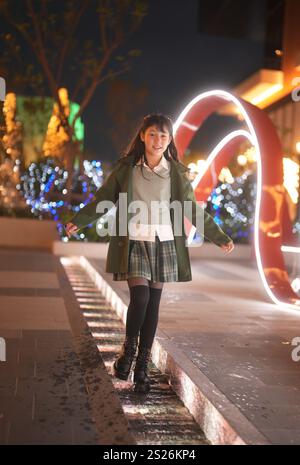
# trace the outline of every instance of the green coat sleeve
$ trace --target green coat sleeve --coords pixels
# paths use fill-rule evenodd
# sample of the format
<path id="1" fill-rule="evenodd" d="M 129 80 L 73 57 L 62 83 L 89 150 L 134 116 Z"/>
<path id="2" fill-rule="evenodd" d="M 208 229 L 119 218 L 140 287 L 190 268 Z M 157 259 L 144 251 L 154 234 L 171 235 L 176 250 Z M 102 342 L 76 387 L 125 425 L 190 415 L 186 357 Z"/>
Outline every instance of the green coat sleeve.
<path id="1" fill-rule="evenodd" d="M 204 215 L 204 237 L 218 246 L 225 245 L 233 240 L 227 235 L 224 232 L 214 220 L 212 216 L 201 206 L 197 203 L 192 185 L 186 174 L 185 175 L 184 200 L 192 201 L 192 220 L 190 217 L 189 219 L 196 228 L 196 219 L 198 214 L 201 215 L 200 220 Z M 201 233 L 200 231 L 197 232 Z"/>
<path id="2" fill-rule="evenodd" d="M 78 211 L 75 215 L 69 222 L 75 224 L 80 230 L 89 224 L 93 223 L 99 219 L 104 214 L 97 213 L 96 210 L 97 204 L 101 201 L 111 201 L 115 204 L 117 202 L 119 193 L 120 191 L 120 187 L 116 177 L 118 170 L 118 164 L 111 172 L 102 185 L 95 194 L 95 199 L 87 204 Z"/>

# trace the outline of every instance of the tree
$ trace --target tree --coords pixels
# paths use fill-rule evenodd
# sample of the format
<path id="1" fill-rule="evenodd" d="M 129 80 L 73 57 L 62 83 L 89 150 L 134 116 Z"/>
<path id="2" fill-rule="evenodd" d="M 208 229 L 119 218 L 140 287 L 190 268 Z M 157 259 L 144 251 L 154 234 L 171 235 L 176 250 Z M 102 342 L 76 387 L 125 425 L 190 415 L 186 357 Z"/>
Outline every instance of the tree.
<path id="1" fill-rule="evenodd" d="M 138 87 L 135 86 L 130 82 L 123 80 L 116 79 L 110 83 L 106 97 L 108 113 L 114 124 L 108 129 L 108 133 L 117 152 L 120 152 L 122 147 L 128 143 L 128 134 L 132 133 L 135 129 L 134 123 L 137 119 L 137 115 L 149 93 L 149 89 L 145 85 Z M 114 130 L 117 126 L 118 131 Z"/>
<path id="2" fill-rule="evenodd" d="M 22 165 L 21 159 L 22 147 L 22 125 L 16 118 L 16 95 L 13 93 L 7 93 L 2 111 L 5 120 L 2 120 L 1 135 L 1 153 L 0 176 L 0 192 L 1 206 L 9 209 L 23 207 L 24 209 L 26 205 L 24 200 L 19 191 L 20 185 L 20 176 Z"/>
<path id="3" fill-rule="evenodd" d="M 5 52 L 0 66 L 6 70 L 5 78 L 9 86 L 13 83 L 21 88 L 27 85 L 42 95 L 50 94 L 57 105 L 60 122 L 67 136 L 64 149 L 64 164 L 69 173 L 67 188 L 70 197 L 71 191 L 74 160 L 80 150 L 74 138 L 74 128 L 76 121 L 86 109 L 97 89 L 102 83 L 126 72 L 130 69 L 131 61 L 141 53 L 138 49 L 132 49 L 123 54 L 119 52 L 126 41 L 138 28 L 147 12 L 146 2 L 142 0 L 69 0 L 65 2 L 59 2 L 52 0 L 25 0 L 21 2 L 14 0 L 0 0 L 0 19 L 5 21 L 7 28 L 2 37 L 5 44 Z M 67 88 L 71 100 L 79 104 L 78 111 L 70 124 L 59 96 L 60 88 Z M 85 18 L 97 22 L 99 42 L 95 44 L 91 33 L 92 25 L 86 29 L 80 28 L 80 24 Z M 34 59 L 24 69 L 22 75 L 16 73 L 16 65 L 22 66 L 26 60 L 22 51 L 25 47 Z"/>

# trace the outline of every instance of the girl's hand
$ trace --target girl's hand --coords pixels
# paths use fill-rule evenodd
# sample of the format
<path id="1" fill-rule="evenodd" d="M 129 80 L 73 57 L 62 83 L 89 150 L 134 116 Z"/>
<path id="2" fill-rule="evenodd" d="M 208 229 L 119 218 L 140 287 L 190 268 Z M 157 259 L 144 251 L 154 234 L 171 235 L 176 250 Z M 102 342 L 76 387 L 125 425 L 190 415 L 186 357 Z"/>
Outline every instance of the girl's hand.
<path id="1" fill-rule="evenodd" d="M 68 238 L 70 238 L 72 234 L 76 233 L 79 230 L 77 226 L 70 222 L 66 224 L 65 228 Z"/>
<path id="2" fill-rule="evenodd" d="M 229 253 L 234 249 L 234 245 L 233 241 L 230 241 L 230 242 L 226 244 L 221 246 L 221 247 L 225 252 Z"/>

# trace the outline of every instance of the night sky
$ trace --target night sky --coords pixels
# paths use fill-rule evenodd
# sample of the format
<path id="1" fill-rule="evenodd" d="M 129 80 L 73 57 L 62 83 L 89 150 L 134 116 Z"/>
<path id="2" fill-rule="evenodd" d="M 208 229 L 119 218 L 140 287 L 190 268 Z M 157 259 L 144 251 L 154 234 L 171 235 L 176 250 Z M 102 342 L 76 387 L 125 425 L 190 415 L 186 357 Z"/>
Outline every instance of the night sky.
<path id="1" fill-rule="evenodd" d="M 200 92 L 218 87 L 230 89 L 261 66 L 263 58 L 263 47 L 260 39 L 234 39 L 198 33 L 198 9 L 205 6 L 206 1 L 190 0 L 149 0 L 149 11 L 140 28 L 128 44 L 134 48 L 139 47 L 142 51 L 142 55 L 136 59 L 129 73 L 119 78 L 139 87 L 145 86 L 148 90 L 148 96 L 131 121 L 133 128 L 138 122 L 140 117 L 153 111 L 166 112 L 174 121 L 188 101 Z M 109 137 L 110 131 L 115 130 L 114 123 L 105 111 L 107 98 L 108 86 L 104 85 L 95 95 L 91 104 L 85 114 L 86 130 L 86 145 L 99 159 L 114 160 L 119 156 Z M 227 131 L 227 127 L 230 122 L 212 117 L 199 134 L 193 145 L 204 151 L 212 144 L 217 132 L 220 136 Z M 132 133 L 123 136 L 125 146 Z"/>
<path id="2" fill-rule="evenodd" d="M 199 15 L 203 20 L 205 11 L 215 3 L 216 12 L 221 12 L 224 5 L 230 6 L 230 2 L 223 0 L 149 0 L 148 13 L 138 30 L 124 43 L 123 50 L 141 49 L 141 56 L 135 58 L 129 72 L 118 77 L 117 84 L 123 86 L 123 91 L 118 98 L 111 98 L 115 93 L 115 83 L 106 82 L 99 87 L 82 117 L 86 128 L 85 146 L 88 158 L 95 158 L 113 162 L 117 159 L 130 140 L 139 121 L 144 115 L 154 111 L 164 112 L 175 121 L 177 117 L 187 103 L 200 92 L 216 88 L 230 89 L 261 67 L 263 62 L 263 38 L 261 32 L 261 22 L 257 16 L 259 2 L 252 0 L 255 7 L 252 14 L 246 10 L 244 15 L 240 7 L 236 14 L 235 24 L 239 25 L 243 20 L 248 30 L 245 38 L 232 38 L 221 36 L 204 34 L 199 32 Z M 231 128 L 232 121 L 226 118 L 212 116 L 199 133 L 190 146 L 205 153 Z M 88 31 L 98 44 L 99 30 L 91 12 L 84 16 L 80 28 L 77 32 L 79 39 Z M 224 25 L 234 32 L 234 26 L 227 19 Z M 66 79 L 66 86 L 72 79 L 72 73 L 68 72 Z M 211 23 L 218 28 L 214 14 Z M 245 0 L 239 0 L 245 3 L 245 8 L 250 3 Z M 217 19 L 222 22 L 222 15 Z M 32 57 L 28 54 L 29 63 Z M 233 7 L 232 16 L 236 12 Z"/>

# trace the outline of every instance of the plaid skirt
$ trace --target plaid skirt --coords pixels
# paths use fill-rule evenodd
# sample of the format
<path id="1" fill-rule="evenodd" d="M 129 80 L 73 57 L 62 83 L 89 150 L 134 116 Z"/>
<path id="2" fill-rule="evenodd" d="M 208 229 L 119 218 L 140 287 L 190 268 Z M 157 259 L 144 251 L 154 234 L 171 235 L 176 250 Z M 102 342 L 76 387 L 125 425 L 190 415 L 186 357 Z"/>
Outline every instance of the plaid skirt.
<path id="1" fill-rule="evenodd" d="M 118 281 L 134 277 L 142 277 L 153 282 L 171 282 L 178 281 L 178 274 L 177 255 L 174 240 L 160 241 L 156 234 L 155 242 L 134 240 L 129 240 L 129 257 L 128 272 L 120 273 L 121 272 L 113 273 L 113 280 Z"/>

